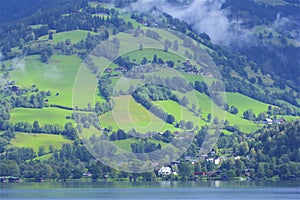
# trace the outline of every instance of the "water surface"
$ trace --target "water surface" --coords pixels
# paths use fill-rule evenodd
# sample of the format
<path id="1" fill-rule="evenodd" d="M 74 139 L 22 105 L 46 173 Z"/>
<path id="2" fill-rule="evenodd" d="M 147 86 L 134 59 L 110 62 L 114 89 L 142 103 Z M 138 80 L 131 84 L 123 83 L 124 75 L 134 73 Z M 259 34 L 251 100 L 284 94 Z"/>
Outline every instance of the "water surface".
<path id="1" fill-rule="evenodd" d="M 10 184 L 0 184 L 0 199 L 74 199 L 157 199 L 214 199 L 218 200 L 225 199 L 256 199 L 260 200 L 277 199 L 300 199 L 300 182 L 246 182 L 232 181 L 228 182 L 216 181 L 211 181 L 207 182 L 170 182 L 148 183 L 32 183 Z"/>

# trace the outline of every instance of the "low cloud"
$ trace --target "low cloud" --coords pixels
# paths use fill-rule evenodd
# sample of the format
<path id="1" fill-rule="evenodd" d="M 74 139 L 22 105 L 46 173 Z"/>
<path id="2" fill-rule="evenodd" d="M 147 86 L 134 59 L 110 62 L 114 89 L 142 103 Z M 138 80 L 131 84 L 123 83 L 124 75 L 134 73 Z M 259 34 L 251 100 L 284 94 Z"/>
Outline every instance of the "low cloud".
<path id="1" fill-rule="evenodd" d="M 3 56 L 2 52 L 0 50 L 0 66 L 2 66 L 2 62 Z"/>
<path id="2" fill-rule="evenodd" d="M 26 66 L 26 64 L 24 58 L 14 58 L 12 62 L 12 65 L 14 69 L 19 70 L 23 73 L 25 73 L 27 71 Z"/>
<path id="3" fill-rule="evenodd" d="M 56 83 L 61 80 L 62 80 L 62 72 L 58 67 L 54 66 L 52 67 L 51 67 L 45 71 L 44 76 L 46 79 L 52 81 Z"/>
<path id="4" fill-rule="evenodd" d="M 222 9 L 222 4 L 226 1 L 224 0 L 178 0 L 180 6 L 171 4 L 166 0 L 140 0 L 136 3 L 134 3 L 129 7 L 133 10 L 143 12 L 148 12 L 155 7 L 175 17 L 185 21 L 193 26 L 194 29 L 199 33 L 205 32 L 210 36 L 213 43 L 221 44 L 226 45 L 233 44 L 246 43 L 250 42 L 251 34 L 249 30 L 242 28 L 241 23 L 243 22 L 236 20 L 231 20 L 227 17 L 230 13 L 230 11 L 226 9 Z"/>
<path id="5" fill-rule="evenodd" d="M 276 31 L 285 35 L 288 35 L 289 37 L 294 39 L 299 44 L 297 44 L 299 47 L 300 43 L 300 31 L 298 27 L 300 26 L 300 24 L 299 19 L 295 19 L 291 18 L 283 17 L 279 14 L 278 14 L 276 19 L 273 23 L 271 27 Z"/>

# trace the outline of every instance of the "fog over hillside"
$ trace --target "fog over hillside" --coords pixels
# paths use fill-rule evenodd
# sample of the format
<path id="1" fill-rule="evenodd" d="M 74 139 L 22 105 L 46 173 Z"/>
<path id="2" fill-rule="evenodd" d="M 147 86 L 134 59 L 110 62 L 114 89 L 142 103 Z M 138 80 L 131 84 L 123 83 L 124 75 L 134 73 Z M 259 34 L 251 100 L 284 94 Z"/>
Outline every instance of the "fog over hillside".
<path id="1" fill-rule="evenodd" d="M 153 12 L 153 8 L 157 8 L 175 17 L 185 21 L 193 26 L 194 29 L 199 33 L 205 32 L 209 35 L 213 43 L 225 45 L 233 44 L 241 46 L 245 45 L 249 45 L 257 42 L 253 36 L 253 30 L 246 27 L 242 17 L 233 17 L 237 13 L 232 13 L 229 7 L 224 8 L 224 2 L 229 3 L 225 0 L 139 0 L 135 3 L 132 3 L 129 7 L 130 10 L 149 13 L 149 12 Z M 281 15 L 281 13 L 277 13 L 277 17 L 275 16 L 272 28 L 283 31 L 288 24 L 295 24 L 296 20 Z M 289 31 L 294 38 L 300 38 L 299 31 L 295 30 L 293 32 Z"/>
<path id="2" fill-rule="evenodd" d="M 234 41 L 238 40 L 243 43 L 248 42 L 250 36 L 250 32 L 246 29 L 241 26 L 242 21 L 236 20 L 231 20 L 227 17 L 231 12 L 227 9 L 222 9 L 222 5 L 226 0 L 204 0 L 190 1 L 188 2 L 183 0 L 180 4 L 169 3 L 171 1 L 163 0 L 140 0 L 136 3 L 133 3 L 130 7 L 132 10 L 148 12 L 151 8 L 156 7 L 169 14 L 175 17 L 185 21 L 193 26 L 193 27 L 198 33 L 204 32 L 208 34 L 211 38 L 212 42 L 227 45 Z"/>

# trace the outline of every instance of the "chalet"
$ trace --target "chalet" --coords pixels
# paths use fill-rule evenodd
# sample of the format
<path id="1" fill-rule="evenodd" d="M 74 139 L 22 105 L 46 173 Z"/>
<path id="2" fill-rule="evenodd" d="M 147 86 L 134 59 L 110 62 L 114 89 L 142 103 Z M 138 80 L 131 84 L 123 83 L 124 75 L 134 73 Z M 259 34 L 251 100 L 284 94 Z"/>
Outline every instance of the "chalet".
<path id="1" fill-rule="evenodd" d="M 83 172 L 83 177 L 91 177 L 92 175 L 92 173 L 88 172 L 84 173 Z"/>
<path id="2" fill-rule="evenodd" d="M 267 119 L 264 119 L 263 123 L 264 121 L 264 124 L 271 125 L 273 124 L 273 120 L 269 118 L 265 118 Z"/>
<path id="3" fill-rule="evenodd" d="M 214 164 L 216 165 L 220 165 L 222 162 L 222 158 L 218 158 L 214 160 Z"/>
<path id="4" fill-rule="evenodd" d="M 172 173 L 172 169 L 169 167 L 163 167 L 158 171 L 158 175 L 161 176 L 168 176 Z"/>
<path id="5" fill-rule="evenodd" d="M 193 165 L 196 161 L 196 159 L 189 156 L 186 156 L 185 159 L 186 161 L 192 163 Z"/>
<path id="6" fill-rule="evenodd" d="M 273 122 L 276 124 L 285 124 L 286 122 L 286 120 L 284 119 L 278 119 Z"/>
<path id="7" fill-rule="evenodd" d="M 104 72 L 105 73 L 111 73 L 112 71 L 112 69 L 110 68 L 106 68 Z"/>
<path id="8" fill-rule="evenodd" d="M 185 72 L 186 73 L 193 74 L 197 74 L 195 75 L 199 74 L 199 71 L 197 69 L 189 68 L 190 69 L 186 69 Z"/>
<path id="9" fill-rule="evenodd" d="M 183 62 L 184 66 L 191 66 L 191 63 L 189 59 L 187 59 L 184 63 Z"/>
<path id="10" fill-rule="evenodd" d="M 121 67 L 113 69 L 116 71 L 114 72 L 127 72 L 127 69 L 123 67 Z"/>
<path id="11" fill-rule="evenodd" d="M 20 178 L 16 177 L 9 177 L 8 180 L 9 183 L 20 183 L 21 182 Z"/>
<path id="12" fill-rule="evenodd" d="M 180 161 L 174 161 L 170 164 L 173 166 L 177 166 L 180 165 Z"/>

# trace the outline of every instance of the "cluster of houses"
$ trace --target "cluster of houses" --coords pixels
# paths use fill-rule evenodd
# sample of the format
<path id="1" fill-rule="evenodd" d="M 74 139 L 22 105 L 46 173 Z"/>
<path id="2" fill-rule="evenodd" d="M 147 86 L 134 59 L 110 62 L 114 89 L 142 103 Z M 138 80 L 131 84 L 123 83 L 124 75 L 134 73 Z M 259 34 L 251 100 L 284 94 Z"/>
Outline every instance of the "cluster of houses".
<path id="1" fill-rule="evenodd" d="M 286 123 L 286 120 L 284 119 L 279 119 L 273 120 L 269 118 L 267 118 L 263 120 L 263 123 L 269 125 L 278 124 L 282 124 Z"/>
<path id="2" fill-rule="evenodd" d="M 158 174 L 158 176 L 168 176 L 172 174 L 175 175 L 177 175 L 177 170 L 176 170 L 180 164 L 180 161 L 175 161 L 171 163 L 167 166 L 163 166 L 163 167 L 159 169 Z"/>
<path id="3" fill-rule="evenodd" d="M 210 71 L 206 71 L 202 69 L 200 70 L 196 68 L 196 67 L 191 64 L 190 60 L 186 60 L 180 68 L 179 66 L 179 70 L 184 71 L 185 73 L 204 76 L 210 77 L 214 77 L 212 73 Z"/>
<path id="4" fill-rule="evenodd" d="M 158 176 L 164 177 L 166 176 L 170 176 L 171 174 L 176 175 L 178 175 L 177 169 L 178 171 L 178 166 L 180 166 L 181 161 L 174 161 L 168 165 L 161 167 L 158 172 Z M 206 159 L 207 162 L 210 162 L 216 165 L 221 165 L 221 164 L 223 160 L 221 157 L 215 158 L 210 157 L 207 155 L 203 155 L 198 158 L 202 158 Z M 200 175 L 201 176 L 210 176 L 218 172 L 195 172 L 194 175 L 196 176 Z M 194 165 L 197 161 L 197 160 L 198 159 L 187 156 L 185 159 L 188 163 L 189 162 Z"/>
<path id="5" fill-rule="evenodd" d="M 2 176 L 4 177 L 0 177 L 0 183 L 20 183 L 21 181 L 22 180 L 18 177 L 8 176 Z"/>
<path id="6" fill-rule="evenodd" d="M 186 73 L 192 74 L 196 74 L 196 75 L 200 74 L 200 70 L 199 70 L 191 64 L 190 60 L 186 60 L 183 64 L 179 69 L 185 72 Z"/>
<path id="7" fill-rule="evenodd" d="M 110 73 L 115 72 L 119 72 L 124 73 L 128 71 L 125 67 L 120 67 L 116 68 L 113 69 L 111 68 L 106 68 L 104 72 L 105 73 L 109 74 Z"/>

